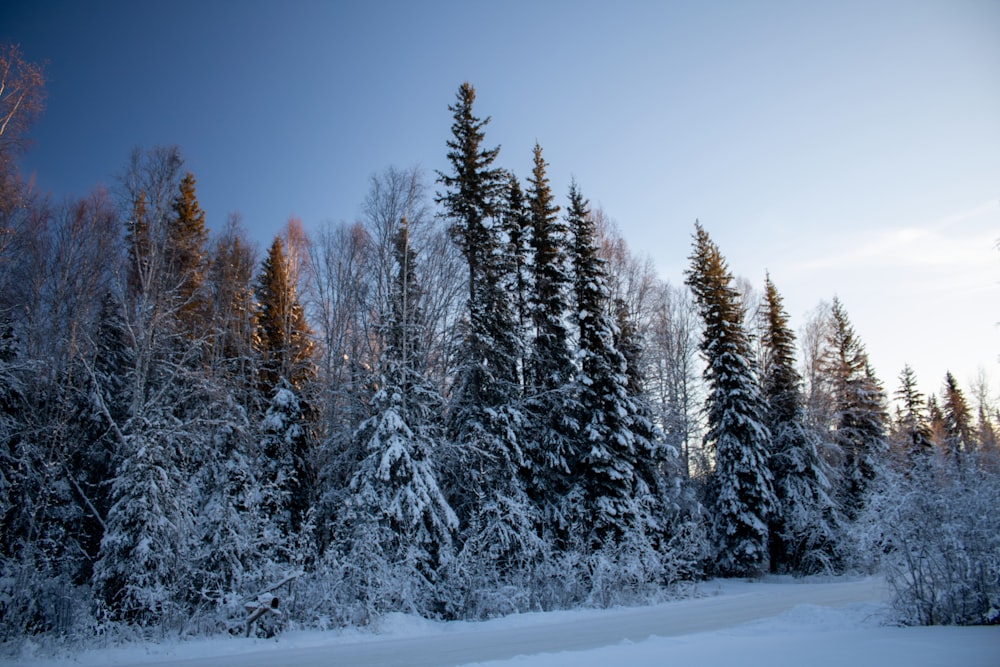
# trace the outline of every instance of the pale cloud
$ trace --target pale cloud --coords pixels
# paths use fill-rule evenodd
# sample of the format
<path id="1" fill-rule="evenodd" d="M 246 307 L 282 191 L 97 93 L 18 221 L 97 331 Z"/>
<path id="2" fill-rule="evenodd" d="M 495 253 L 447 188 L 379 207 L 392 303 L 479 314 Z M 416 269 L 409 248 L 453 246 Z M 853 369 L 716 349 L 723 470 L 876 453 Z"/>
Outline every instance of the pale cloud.
<path id="1" fill-rule="evenodd" d="M 1000 312 L 996 305 L 1000 290 L 1000 201 L 965 209 L 953 215 L 917 224 L 887 225 L 864 232 L 840 233 L 834 230 L 824 238 L 807 240 L 783 267 L 792 312 L 803 313 L 819 298 L 841 297 L 861 337 L 865 341 L 877 372 L 890 392 L 895 388 L 896 376 L 905 363 L 914 367 L 926 393 L 937 391 L 946 371 L 952 371 L 964 384 L 983 366 L 992 377 L 1000 376 L 997 366 Z"/>
<path id="2" fill-rule="evenodd" d="M 965 275 L 973 274 L 980 275 L 985 271 L 996 271 L 998 257 L 995 246 L 1000 233 L 1000 203 L 990 202 L 942 219 L 915 226 L 889 227 L 858 235 L 848 240 L 849 247 L 836 247 L 821 255 L 809 257 L 794 263 L 790 268 L 802 272 L 824 271 L 834 269 L 838 271 L 893 268 L 926 269 L 957 268 Z"/>

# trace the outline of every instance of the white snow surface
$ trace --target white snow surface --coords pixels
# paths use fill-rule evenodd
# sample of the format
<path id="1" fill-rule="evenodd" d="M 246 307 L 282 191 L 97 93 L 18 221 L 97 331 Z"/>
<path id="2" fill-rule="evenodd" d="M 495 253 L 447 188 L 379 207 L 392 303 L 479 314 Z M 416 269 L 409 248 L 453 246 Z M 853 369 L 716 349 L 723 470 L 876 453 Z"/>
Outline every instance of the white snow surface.
<path id="1" fill-rule="evenodd" d="M 484 622 L 433 622 L 404 615 L 389 615 L 367 630 L 287 632 L 276 639 L 219 638 L 93 649 L 58 659 L 26 656 L 6 664 L 39 667 L 135 666 L 162 667 L 280 666 L 325 667 L 332 665 L 404 666 L 577 667 L 691 665 L 702 667 L 763 666 L 825 666 L 990 667 L 1000 666 L 1000 627 L 900 627 L 893 624 L 884 583 L 878 578 L 841 578 L 798 580 L 768 577 L 761 581 L 714 580 L 699 585 L 695 597 L 646 607 L 522 614 Z"/>

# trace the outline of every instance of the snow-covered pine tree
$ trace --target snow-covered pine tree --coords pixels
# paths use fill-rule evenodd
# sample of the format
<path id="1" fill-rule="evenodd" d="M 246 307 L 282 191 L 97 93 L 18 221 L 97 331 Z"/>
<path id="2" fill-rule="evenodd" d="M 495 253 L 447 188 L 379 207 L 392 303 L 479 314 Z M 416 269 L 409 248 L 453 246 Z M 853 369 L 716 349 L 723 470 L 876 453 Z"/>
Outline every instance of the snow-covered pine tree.
<path id="1" fill-rule="evenodd" d="M 899 465 L 911 464 L 916 458 L 926 456 L 932 453 L 933 449 L 931 428 L 926 413 L 926 400 L 918 388 L 915 372 L 909 365 L 905 365 L 899 377 L 900 386 L 895 395 L 897 403 L 896 416 L 892 440 L 899 452 L 900 458 Z"/>
<path id="2" fill-rule="evenodd" d="M 569 204 L 566 219 L 572 234 L 571 248 L 576 319 L 579 327 L 579 372 L 576 378 L 579 426 L 578 453 L 569 461 L 582 497 L 585 525 L 574 528 L 586 530 L 586 549 L 598 549 L 606 543 L 642 535 L 651 540 L 653 494 L 650 475 L 640 475 L 636 469 L 641 463 L 649 467 L 653 444 L 646 439 L 646 429 L 629 389 L 626 358 L 615 344 L 618 333 L 605 284 L 603 262 L 598 256 L 596 234 L 586 201 L 574 182 L 570 187 Z"/>
<path id="3" fill-rule="evenodd" d="M 275 561 L 286 563 L 294 562 L 296 555 L 291 551 L 311 505 L 314 482 L 311 423 L 308 404 L 288 381 L 281 378 L 273 389 L 267 409 L 260 423 L 260 442 L 254 470 L 260 485 L 260 509 L 265 520 L 263 543 Z"/>
<path id="4" fill-rule="evenodd" d="M 523 392 L 527 383 L 526 370 L 528 365 L 526 344 L 531 316 L 531 310 L 529 301 L 532 282 L 530 258 L 531 254 L 531 220 L 521 187 L 515 174 L 509 174 L 506 200 L 503 210 L 503 226 L 507 239 L 507 244 L 511 265 L 511 284 L 509 288 L 514 296 L 514 319 L 517 325 L 516 338 L 520 343 L 521 348 L 518 361 L 518 371 L 519 381 Z"/>
<path id="5" fill-rule="evenodd" d="M 771 571 L 789 571 L 802 574 L 810 574 L 836 567 L 840 526 L 836 505 L 831 496 L 832 490 L 829 467 L 819 454 L 820 436 L 807 424 L 802 391 L 802 379 L 795 367 L 795 336 L 789 326 L 782 299 L 768 274 L 766 278 L 762 321 L 764 362 L 762 392 L 766 407 L 766 422 L 771 435 L 770 467 L 774 478 L 773 484 L 779 508 L 772 518 L 770 528 Z"/>
<path id="6" fill-rule="evenodd" d="M 426 354 L 422 347 L 421 293 L 417 279 L 415 254 L 409 243 L 409 232 L 404 217 L 395 240 L 395 270 L 388 308 L 379 331 L 384 345 L 379 364 L 379 387 L 372 401 L 372 416 L 362 423 L 357 435 L 366 454 L 351 482 L 352 497 L 348 514 L 355 543 L 350 548 L 360 554 L 379 554 L 376 565 L 390 564 L 395 575 L 381 583 L 387 587 L 376 599 L 393 600 L 407 611 L 432 613 L 437 606 L 435 598 L 440 575 L 439 568 L 452 559 L 452 539 L 458 527 L 457 518 L 440 487 L 435 462 L 436 450 L 442 440 L 442 398 L 426 376 Z M 367 576 L 365 580 L 377 585 L 378 576 Z M 359 562 L 356 567 L 364 568 L 367 564 Z M 403 598 L 406 588 L 411 594 Z"/>
<path id="7" fill-rule="evenodd" d="M 969 453 L 974 445 L 971 413 L 964 395 L 951 371 L 946 373 L 942 395 L 943 429 L 943 448 L 948 457 L 955 462 L 959 461 L 961 457 Z"/>
<path id="8" fill-rule="evenodd" d="M 182 611 L 179 602 L 183 596 L 186 547 L 192 524 L 192 515 L 184 477 L 179 467 L 182 445 L 176 438 L 176 419 L 157 410 L 147 410 L 141 419 L 130 419 L 125 430 L 120 460 L 110 490 L 111 506 L 108 513 L 98 561 L 94 569 L 94 585 L 110 618 L 143 627 L 177 622 Z"/>
<path id="9" fill-rule="evenodd" d="M 533 334 L 526 369 L 527 382 L 525 405 L 527 423 L 526 446 L 533 471 L 528 486 L 529 493 L 539 508 L 545 531 L 552 531 L 552 538 L 561 544 L 570 532 L 579 532 L 581 527 L 572 524 L 579 521 L 578 508 L 566 505 L 570 489 L 576 481 L 574 468 L 579 456 L 576 445 L 578 427 L 575 421 L 578 412 L 572 383 L 576 370 L 570 345 L 567 322 L 571 285 L 568 245 L 570 241 L 566 222 L 559 217 L 559 207 L 554 204 L 541 148 L 537 143 L 533 150 L 534 165 L 527 195 L 528 215 L 531 229 L 532 273 L 530 304 Z"/>
<path id="10" fill-rule="evenodd" d="M 509 282 L 509 265 L 497 220 L 505 173 L 491 166 L 500 149 L 482 149 L 486 122 L 473 115 L 475 89 L 466 82 L 459 87 L 456 103 L 448 108 L 453 112 L 452 139 L 447 142 L 452 174 L 438 173 L 445 192 L 436 196 L 451 224 L 450 233 L 462 252 L 468 268 L 468 314 L 456 360 L 454 385 L 446 411 L 446 433 L 454 452 L 447 463 L 449 502 L 461 520 L 463 549 L 459 557 L 470 569 L 491 570 L 502 578 L 516 575 L 516 564 L 527 566 L 537 548 L 532 509 L 520 475 L 527 462 L 517 437 L 524 421 L 518 406 L 519 390 L 517 367 L 519 348 L 510 300 L 504 288 Z M 487 535 L 502 548 L 477 551 Z"/>
<path id="11" fill-rule="evenodd" d="M 745 576 L 760 573 L 767 564 L 768 522 L 776 509 L 771 473 L 768 466 L 770 434 L 764 421 L 764 406 L 751 365 L 751 345 L 743 325 L 743 307 L 724 259 L 701 225 L 696 223 L 694 248 L 685 280 L 694 295 L 704 326 L 701 348 L 706 360 L 705 379 L 709 387 L 706 403 L 707 425 L 704 444 L 714 452 L 715 466 L 712 475 L 709 503 L 715 526 L 715 571 L 725 576 Z"/>
<path id="12" fill-rule="evenodd" d="M 852 521 L 857 517 L 866 499 L 868 489 L 884 464 L 887 452 L 887 417 L 883 390 L 871 367 L 865 348 L 857 336 L 841 302 L 834 297 L 830 313 L 831 320 L 826 345 L 824 369 L 833 397 L 833 444 L 840 452 L 843 462 L 839 477 L 839 486 L 835 495 L 846 518 Z"/>
<path id="13" fill-rule="evenodd" d="M 253 279 L 257 263 L 256 252 L 241 225 L 239 216 L 235 214 L 228 219 L 224 232 L 214 240 L 209 260 L 208 277 L 211 286 L 209 306 L 212 326 L 210 370 L 216 377 L 231 384 L 250 414 L 258 414 L 261 409 L 257 403 L 256 378 L 258 370 L 258 360 L 255 350 L 255 340 L 258 332 Z"/>
<path id="14" fill-rule="evenodd" d="M 297 294 L 297 287 L 290 268 L 290 259 L 280 235 L 274 237 L 257 282 L 258 310 L 257 316 L 258 332 L 257 341 L 263 357 L 261 376 L 262 388 L 265 394 L 272 392 L 283 380 L 294 389 L 302 391 L 307 383 L 314 378 L 316 371 L 313 362 L 314 345 L 312 341 L 312 332 L 305 318 L 304 311 Z"/>
<path id="15" fill-rule="evenodd" d="M 178 326 L 183 333 L 192 338 L 203 336 L 207 313 L 207 302 L 203 287 L 205 283 L 208 232 L 205 223 L 205 213 L 200 207 L 195 190 L 196 181 L 192 173 L 188 171 L 180 182 L 179 191 L 172 204 L 173 215 L 167 228 L 166 241 L 165 272 L 163 277 L 167 291 L 171 294 Z"/>

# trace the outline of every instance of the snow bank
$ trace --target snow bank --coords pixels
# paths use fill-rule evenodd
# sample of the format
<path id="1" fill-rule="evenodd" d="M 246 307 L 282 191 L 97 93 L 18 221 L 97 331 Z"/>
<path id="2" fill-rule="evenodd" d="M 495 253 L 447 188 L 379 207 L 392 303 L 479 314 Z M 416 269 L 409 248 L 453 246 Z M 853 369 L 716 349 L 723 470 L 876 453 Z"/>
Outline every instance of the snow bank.
<path id="1" fill-rule="evenodd" d="M 698 597 L 646 607 L 522 614 L 480 623 L 466 622 L 442 623 L 396 614 L 388 615 L 367 630 L 288 632 L 275 639 L 218 638 L 177 643 L 147 644 L 88 651 L 62 659 L 32 659 L 29 655 L 14 664 L 33 667 L 108 667 L 125 665 L 197 667 L 296 665 L 302 667 L 362 665 L 532 667 L 604 667 L 609 664 L 639 667 L 668 665 L 800 667 L 906 665 L 910 667 L 995 667 L 1000 664 L 1000 627 L 893 627 L 884 583 L 877 579 L 796 580 L 770 577 L 763 582 L 715 581 L 700 585 Z"/>

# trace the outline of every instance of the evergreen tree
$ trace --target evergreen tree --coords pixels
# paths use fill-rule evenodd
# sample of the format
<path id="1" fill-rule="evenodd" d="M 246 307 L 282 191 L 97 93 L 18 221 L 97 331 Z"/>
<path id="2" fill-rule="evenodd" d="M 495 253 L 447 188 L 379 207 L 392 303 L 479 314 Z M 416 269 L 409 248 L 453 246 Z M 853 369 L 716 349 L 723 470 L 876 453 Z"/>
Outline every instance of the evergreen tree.
<path id="1" fill-rule="evenodd" d="M 936 447 L 943 448 L 944 438 L 944 414 L 939 404 L 938 397 L 934 394 L 930 394 L 927 398 L 927 410 L 928 420 L 931 436 L 931 441 Z"/>
<path id="2" fill-rule="evenodd" d="M 896 421 L 895 438 L 906 456 L 911 459 L 929 454 L 933 448 L 931 428 L 926 415 L 926 403 L 923 395 L 917 387 L 916 374 L 910 366 L 906 365 L 899 376 L 900 386 L 895 395 L 898 403 Z"/>
<path id="3" fill-rule="evenodd" d="M 554 205 L 541 148 L 537 143 L 534 148 L 534 166 L 528 189 L 527 204 L 531 232 L 530 243 L 532 250 L 532 289 L 530 303 L 534 334 L 527 366 L 527 395 L 525 404 L 528 420 L 528 447 L 534 473 L 530 481 L 529 491 L 540 508 L 544 521 L 565 537 L 573 510 L 563 505 L 574 479 L 576 424 L 574 417 L 577 412 L 571 384 L 575 371 L 567 324 L 571 283 L 568 261 L 568 235 L 565 222 L 558 217 L 559 207 Z"/>
<path id="4" fill-rule="evenodd" d="M 424 596 L 431 596 L 438 577 L 438 567 L 451 556 L 452 537 L 458 526 L 457 520 L 440 487 L 433 457 L 441 438 L 441 397 L 426 377 L 426 356 L 421 344 L 421 293 L 417 282 L 415 254 L 409 243 L 409 232 L 404 219 L 400 225 L 395 244 L 396 269 L 389 305 L 381 331 L 385 345 L 380 361 L 380 385 L 373 399 L 373 415 L 360 426 L 358 437 L 364 444 L 365 457 L 351 482 L 353 493 L 351 516 L 357 525 L 353 532 L 358 539 L 377 542 L 360 547 L 366 553 L 380 553 L 385 561 L 403 564 L 403 578 L 423 589 Z"/>
<path id="5" fill-rule="evenodd" d="M 781 296 L 768 275 L 765 284 L 765 297 L 763 313 L 763 335 L 764 365 L 762 392 L 766 407 L 766 423 L 771 436 L 771 452 L 770 463 L 778 505 L 770 526 L 771 570 L 810 573 L 828 569 L 835 564 L 838 516 L 831 492 L 828 467 L 818 453 L 819 437 L 807 424 L 802 389 L 802 379 L 795 367 L 795 336 L 790 327 Z"/>
<path id="6" fill-rule="evenodd" d="M 518 179 L 510 173 L 507 191 L 507 196 L 503 214 L 504 229 L 506 233 L 508 252 L 511 264 L 511 284 L 509 288 L 514 297 L 514 318 L 517 325 L 516 338 L 521 342 L 518 363 L 519 381 L 522 388 L 526 388 L 527 379 L 526 375 L 528 363 L 526 346 L 523 341 L 527 340 L 529 323 L 532 314 L 529 302 L 532 281 L 530 260 L 531 254 L 531 220 Z"/>
<path id="7" fill-rule="evenodd" d="M 871 367 L 864 346 L 858 338 L 841 302 L 835 297 L 831 310 L 831 325 L 826 344 L 828 349 L 825 372 L 831 385 L 834 405 L 834 444 L 840 452 L 843 460 L 838 500 L 847 518 L 854 521 L 864 503 L 869 488 L 881 469 L 887 449 L 886 434 L 887 419 L 882 388 Z"/>
<path id="8" fill-rule="evenodd" d="M 179 601 L 183 596 L 186 549 L 192 525 L 192 513 L 182 471 L 177 464 L 184 445 L 177 437 L 177 423 L 171 416 L 147 411 L 142 422 L 131 421 L 125 431 L 120 461 L 110 486 L 111 507 L 108 512 L 98 560 L 94 569 L 94 584 L 111 618 L 146 627 L 179 620 Z"/>
<path id="9" fill-rule="evenodd" d="M 281 237 L 276 236 L 270 247 L 257 283 L 258 307 L 257 319 L 259 331 L 258 341 L 264 360 L 262 366 L 262 380 L 265 391 L 270 392 L 284 380 L 291 387 L 299 391 L 314 376 L 315 370 L 312 363 L 313 346 L 312 335 L 296 292 L 296 288 L 289 271 L 289 263 Z"/>
<path id="10" fill-rule="evenodd" d="M 973 434 L 971 413 L 964 395 L 950 370 L 946 374 L 943 392 L 943 443 L 944 451 L 949 458 L 957 462 L 965 454 L 969 452 L 973 444 Z"/>
<path id="11" fill-rule="evenodd" d="M 279 560 L 289 563 L 292 559 L 291 549 L 298 531 L 302 528 L 310 505 L 314 483 L 312 456 L 311 412 L 308 403 L 302 398 L 301 393 L 282 377 L 272 391 L 269 403 L 260 426 L 260 457 L 256 465 L 262 484 L 261 499 L 261 511 L 268 524 L 264 529 L 269 531 L 271 547 Z"/>
<path id="12" fill-rule="evenodd" d="M 572 282 L 569 273 L 567 245 L 569 241 L 566 224 L 558 215 L 560 208 L 554 204 L 540 145 L 534 146 L 534 166 L 528 192 L 528 208 L 532 232 L 531 241 L 533 252 L 533 292 L 531 300 L 532 316 L 535 331 L 530 364 L 530 389 L 537 394 L 562 388 L 569 380 L 573 372 L 573 363 L 566 320 L 569 310 L 568 297 Z"/>
<path id="13" fill-rule="evenodd" d="M 257 342 L 261 349 L 261 391 L 266 397 L 266 411 L 261 422 L 261 474 L 265 484 L 262 497 L 263 513 L 269 523 L 266 530 L 273 531 L 272 543 L 282 561 L 290 561 L 292 545 L 306 518 L 315 484 L 312 455 L 314 410 L 310 397 L 315 370 L 312 363 L 313 345 L 309 328 L 292 279 L 289 260 L 280 235 L 272 242 L 258 279 Z"/>
<path id="14" fill-rule="evenodd" d="M 189 171 L 180 182 L 179 192 L 172 205 L 173 215 L 167 231 L 166 244 L 166 286 L 176 305 L 176 317 L 184 332 L 191 336 L 202 333 L 199 328 L 203 324 L 205 316 L 205 295 L 202 290 L 205 280 L 208 232 L 205 226 L 205 215 L 196 198 L 194 177 Z M 141 242 L 143 237 L 137 236 L 136 241 Z"/>
<path id="15" fill-rule="evenodd" d="M 572 255 L 574 274 L 575 309 L 579 330 L 579 355 L 580 370 L 576 380 L 579 408 L 579 453 L 569 461 L 581 488 L 588 535 L 588 547 L 597 549 L 607 542 L 619 540 L 627 533 L 648 528 L 652 493 L 648 477 L 636 474 L 641 455 L 647 464 L 652 444 L 633 431 L 639 416 L 637 406 L 629 394 L 626 358 L 616 346 L 618 331 L 611 313 L 603 263 L 599 258 L 595 229 L 585 201 L 574 183 L 570 190 L 567 222 L 573 234 Z"/>
<path id="16" fill-rule="evenodd" d="M 709 388 L 706 401 L 707 429 L 704 444 L 714 452 L 715 466 L 711 479 L 711 505 L 715 523 L 716 556 L 715 567 L 720 574 L 731 576 L 752 575 L 761 571 L 767 561 L 768 523 L 777 507 L 768 462 L 768 442 L 770 435 L 764 420 L 764 407 L 751 365 L 752 352 L 748 335 L 743 326 L 743 307 L 724 259 L 701 225 L 696 223 L 694 248 L 686 280 L 694 295 L 704 326 L 701 348 L 706 360 L 705 379 Z"/>
<path id="17" fill-rule="evenodd" d="M 233 215 L 228 222 L 226 230 L 215 242 L 211 253 L 208 273 L 211 297 L 212 345 L 211 369 L 214 374 L 233 386 L 242 403 L 254 413 L 258 413 L 255 397 L 257 362 L 256 351 L 259 347 L 257 313 L 254 290 L 254 272 L 257 262 L 255 251 L 239 224 L 239 218 Z"/>
<path id="18" fill-rule="evenodd" d="M 436 196 L 450 222 L 450 233 L 462 252 L 468 268 L 468 315 L 456 361 L 454 385 L 447 412 L 447 435 L 456 452 L 448 467 L 452 496 L 449 500 L 463 524 L 464 558 L 496 558 L 487 568 L 498 568 L 508 553 L 528 554 L 535 537 L 525 527 L 533 524 L 530 507 L 520 477 L 526 462 L 517 434 L 524 422 L 516 403 L 519 395 L 517 368 L 519 346 L 510 300 L 503 287 L 509 283 L 508 265 L 497 219 L 505 175 L 492 166 L 500 148 L 482 149 L 486 122 L 473 115 L 475 89 L 466 82 L 459 89 L 456 103 L 448 108 L 453 112 L 452 139 L 448 143 L 452 174 L 438 174 L 445 192 Z M 471 552 L 489 534 L 505 547 L 497 552 Z"/>

